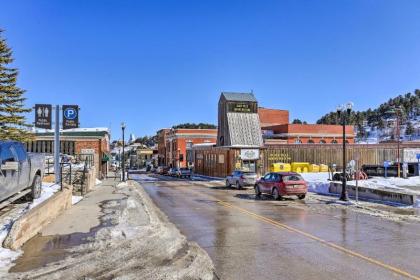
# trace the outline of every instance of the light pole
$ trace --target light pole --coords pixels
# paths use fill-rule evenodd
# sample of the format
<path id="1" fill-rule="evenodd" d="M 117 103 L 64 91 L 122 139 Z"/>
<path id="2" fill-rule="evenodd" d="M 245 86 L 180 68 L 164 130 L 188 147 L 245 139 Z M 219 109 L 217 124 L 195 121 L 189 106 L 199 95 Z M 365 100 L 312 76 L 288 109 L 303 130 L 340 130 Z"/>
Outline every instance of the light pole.
<path id="1" fill-rule="evenodd" d="M 400 166 L 400 125 L 402 112 L 402 108 L 401 107 L 397 107 L 392 109 L 387 113 L 395 114 L 397 118 L 396 130 L 397 138 L 397 177 L 400 177 L 400 171 L 401 173 Z"/>
<path id="2" fill-rule="evenodd" d="M 122 181 L 125 182 L 125 139 L 124 137 L 126 125 L 123 121 L 121 124 L 122 134 L 122 156 L 121 161 L 122 159 Z"/>
<path id="3" fill-rule="evenodd" d="M 340 200 L 344 201 L 348 201 L 348 195 L 346 187 L 347 182 L 346 173 L 346 167 L 347 163 L 346 154 L 346 119 L 350 114 L 353 106 L 353 102 L 349 102 L 345 105 L 342 105 L 337 107 L 337 111 L 338 115 L 342 120 L 343 136 L 342 134 L 343 148 L 343 156 L 342 154 L 343 162 L 343 167 L 342 184 L 342 188 L 340 198 Z"/>

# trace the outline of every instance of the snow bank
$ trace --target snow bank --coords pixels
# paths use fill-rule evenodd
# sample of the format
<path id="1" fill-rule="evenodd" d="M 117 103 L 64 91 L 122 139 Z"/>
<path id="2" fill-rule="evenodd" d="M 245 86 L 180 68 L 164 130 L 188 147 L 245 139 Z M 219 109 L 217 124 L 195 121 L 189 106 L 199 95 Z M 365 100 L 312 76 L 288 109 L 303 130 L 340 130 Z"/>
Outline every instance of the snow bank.
<path id="1" fill-rule="evenodd" d="M 330 194 L 329 189 L 330 185 L 330 181 L 328 181 L 329 177 L 329 173 L 327 172 L 323 172 L 321 173 L 301 173 L 301 174 L 304 179 L 308 184 L 308 191 L 320 194 Z"/>
<path id="2" fill-rule="evenodd" d="M 96 178 L 95 181 L 95 185 L 103 184 L 102 183 L 102 181 Z"/>
<path id="3" fill-rule="evenodd" d="M 81 196 L 74 196 L 73 194 L 72 199 L 72 205 L 76 204 L 82 200 L 84 198 Z"/>
<path id="4" fill-rule="evenodd" d="M 11 229 L 12 226 L 15 221 L 29 210 L 37 206 L 50 197 L 56 192 L 60 190 L 60 186 L 53 183 L 42 183 L 42 190 L 40 198 L 36 199 L 31 203 L 26 204 L 16 212 L 12 210 L 9 216 L 6 217 L 1 220 L 0 229 L 0 244 L 2 244 L 7 235 Z M 0 247 L 0 271 L 6 272 L 11 264 L 15 259 L 19 257 L 22 252 L 20 250 L 16 251 Z"/>
<path id="5" fill-rule="evenodd" d="M 418 198 L 413 206 L 415 208 L 420 208 L 420 198 Z"/>

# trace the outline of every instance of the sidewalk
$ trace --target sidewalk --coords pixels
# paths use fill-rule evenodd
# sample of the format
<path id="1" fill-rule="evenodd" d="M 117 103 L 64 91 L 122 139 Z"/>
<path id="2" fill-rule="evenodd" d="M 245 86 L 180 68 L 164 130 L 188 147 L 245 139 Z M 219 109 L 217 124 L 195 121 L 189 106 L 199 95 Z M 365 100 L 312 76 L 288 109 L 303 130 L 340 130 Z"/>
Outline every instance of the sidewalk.
<path id="1" fill-rule="evenodd" d="M 154 204 L 138 183 L 131 181 L 122 184 L 112 178 L 106 179 L 91 192 L 81 201 L 59 217 L 44 229 L 39 236 L 33 238 L 23 246 L 24 254 L 17 260 L 15 265 L 6 276 L 9 279 L 25 279 L 29 278 L 46 279 L 82 279 L 86 277 L 90 279 L 100 278 L 105 279 L 122 277 L 129 279 L 213 279 L 213 265 L 206 252 L 194 243 L 190 243 Z"/>

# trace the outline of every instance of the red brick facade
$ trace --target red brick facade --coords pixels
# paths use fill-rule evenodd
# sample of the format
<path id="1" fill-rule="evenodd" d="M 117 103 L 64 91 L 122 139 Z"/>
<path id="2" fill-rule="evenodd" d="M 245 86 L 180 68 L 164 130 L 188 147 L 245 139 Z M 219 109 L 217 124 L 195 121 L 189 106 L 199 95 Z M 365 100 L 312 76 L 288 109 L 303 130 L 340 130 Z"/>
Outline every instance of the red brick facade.
<path id="1" fill-rule="evenodd" d="M 210 143 L 216 143 L 217 139 L 217 129 L 172 129 L 167 133 L 165 141 L 166 165 L 174 167 L 186 167 L 188 163 L 187 164 L 186 154 L 187 146 L 191 147 L 195 144 Z M 161 150 L 161 146 L 157 149 Z"/>
<path id="2" fill-rule="evenodd" d="M 267 126 L 270 126 L 284 124 L 288 124 L 289 122 L 289 111 L 285 110 L 270 109 L 261 107 L 259 107 L 258 110 L 261 126 L 263 128 Z"/>
<path id="3" fill-rule="evenodd" d="M 342 125 L 332 125 L 304 124 L 285 124 L 281 125 L 267 127 L 264 129 L 267 131 L 271 131 L 273 134 L 266 134 L 266 138 L 276 138 L 282 140 L 287 140 L 284 142 L 291 144 L 296 143 L 311 144 L 322 144 L 341 143 L 343 142 L 342 133 Z M 353 126 L 346 126 L 346 140 L 350 143 L 354 143 L 354 139 L 355 135 Z"/>

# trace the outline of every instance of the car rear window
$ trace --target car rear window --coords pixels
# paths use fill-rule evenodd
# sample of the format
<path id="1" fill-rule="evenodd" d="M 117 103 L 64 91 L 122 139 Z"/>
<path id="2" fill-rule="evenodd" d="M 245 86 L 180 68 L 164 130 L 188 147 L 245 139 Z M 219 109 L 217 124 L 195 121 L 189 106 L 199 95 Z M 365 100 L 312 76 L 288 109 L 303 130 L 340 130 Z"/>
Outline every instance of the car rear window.
<path id="1" fill-rule="evenodd" d="M 303 178 L 299 175 L 286 175 L 288 176 L 283 176 L 283 180 L 284 182 L 297 181 L 303 181 Z"/>

